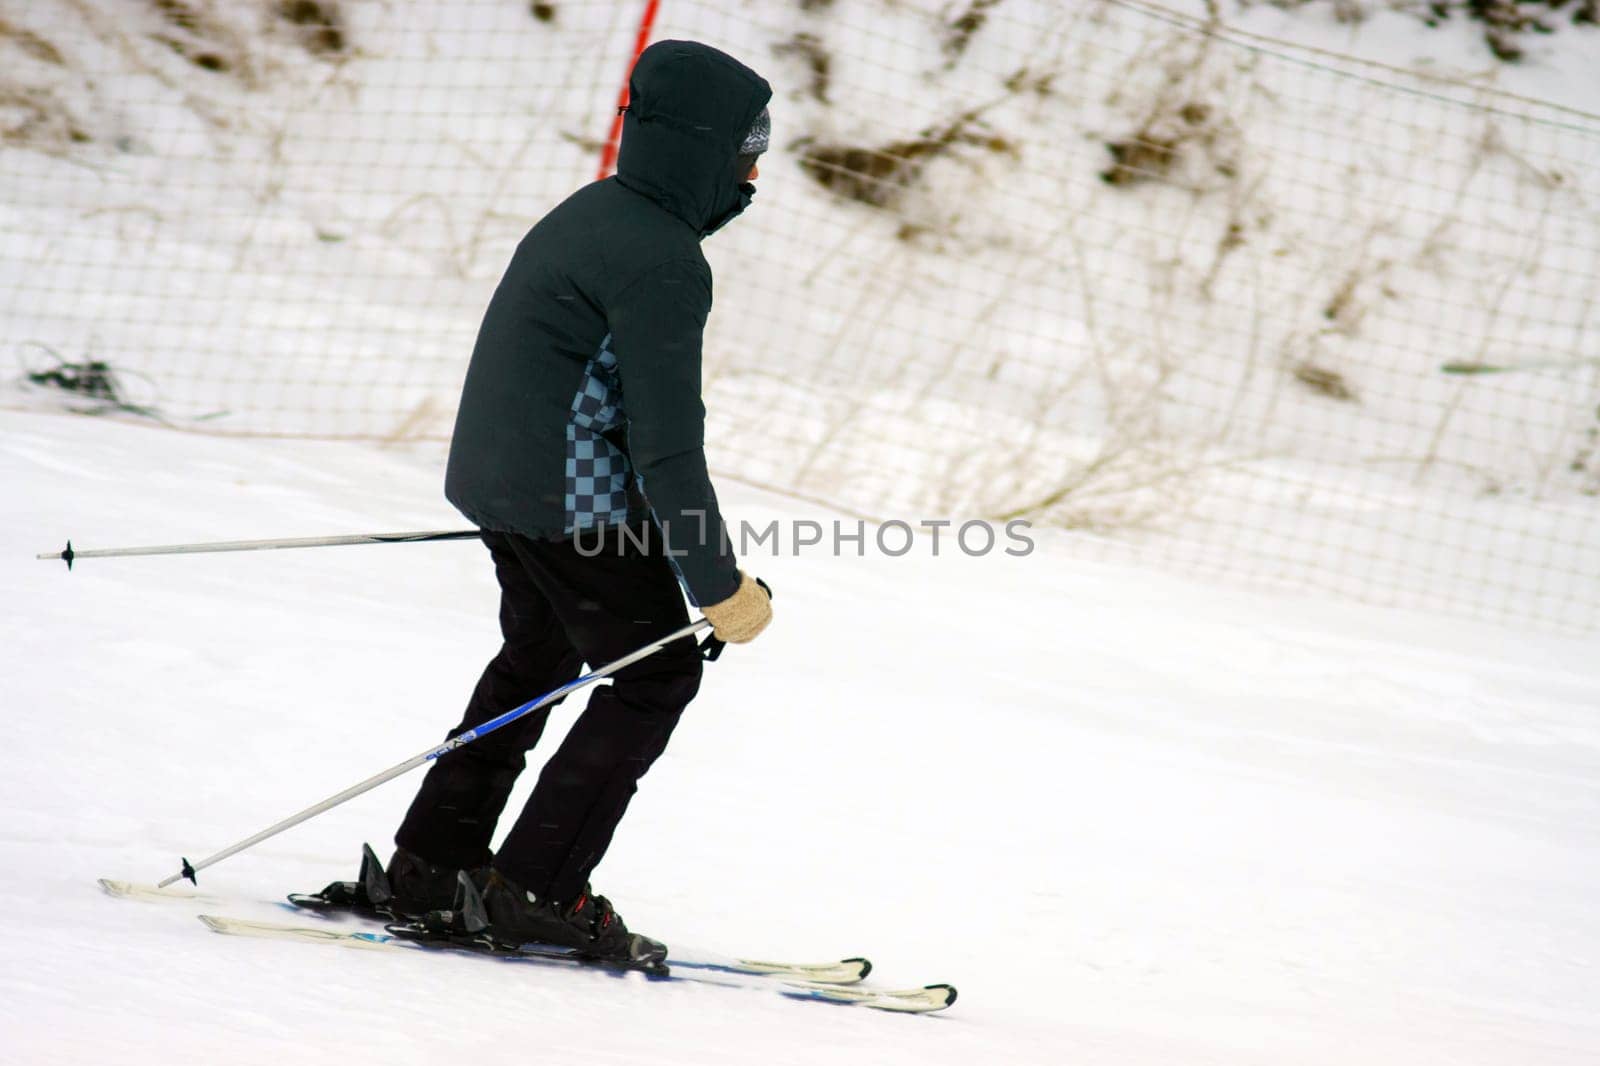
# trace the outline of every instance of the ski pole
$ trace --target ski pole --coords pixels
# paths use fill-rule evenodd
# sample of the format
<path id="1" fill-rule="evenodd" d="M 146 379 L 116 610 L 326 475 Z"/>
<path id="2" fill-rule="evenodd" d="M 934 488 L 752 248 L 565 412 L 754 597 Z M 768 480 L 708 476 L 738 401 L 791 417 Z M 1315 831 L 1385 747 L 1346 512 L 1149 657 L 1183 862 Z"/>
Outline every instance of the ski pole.
<path id="1" fill-rule="evenodd" d="M 75 559 L 84 558 L 229 552 L 378 543 L 408 543 L 467 539 L 481 537 L 481 530 L 472 530 L 366 534 L 269 540 L 214 542 L 110 549 L 75 550 L 69 539 L 65 551 L 40 553 L 35 558 L 42 560 L 63 559 L 71 570 Z"/>
<path id="2" fill-rule="evenodd" d="M 416 756 L 318 803 L 196 863 L 182 859 L 181 871 L 160 882 L 158 887 L 166 887 L 184 877 L 197 884 L 196 872 L 225 859 L 368 791 L 425 763 L 443 756 L 575 691 L 648 656 L 671 642 L 689 636 L 711 625 L 709 619 L 701 618 L 577 679 L 486 722 Z"/>

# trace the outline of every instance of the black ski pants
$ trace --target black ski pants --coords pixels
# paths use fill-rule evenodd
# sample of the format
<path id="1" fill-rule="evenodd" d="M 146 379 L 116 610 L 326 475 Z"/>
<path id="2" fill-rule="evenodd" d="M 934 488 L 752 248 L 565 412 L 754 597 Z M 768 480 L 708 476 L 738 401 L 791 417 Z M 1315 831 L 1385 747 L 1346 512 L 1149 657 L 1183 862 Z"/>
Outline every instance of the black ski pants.
<path id="1" fill-rule="evenodd" d="M 654 524 L 632 527 L 632 538 L 616 527 L 562 540 L 544 540 L 484 531 L 501 590 L 500 619 L 504 645 L 484 671 L 452 737 L 578 677 L 584 663 L 596 668 L 688 623 L 688 610 Z M 693 638 L 683 638 L 613 675 L 609 687 L 592 688 L 587 707 L 542 770 L 531 797 L 492 860 L 501 873 L 530 892 L 565 902 L 576 898 L 605 853 L 640 779 L 665 747 L 683 710 L 698 691 L 703 663 Z M 471 869 L 491 861 L 490 840 L 529 750 L 539 741 L 548 717 L 548 706 L 434 761 L 396 836 L 396 843 L 433 863 Z"/>

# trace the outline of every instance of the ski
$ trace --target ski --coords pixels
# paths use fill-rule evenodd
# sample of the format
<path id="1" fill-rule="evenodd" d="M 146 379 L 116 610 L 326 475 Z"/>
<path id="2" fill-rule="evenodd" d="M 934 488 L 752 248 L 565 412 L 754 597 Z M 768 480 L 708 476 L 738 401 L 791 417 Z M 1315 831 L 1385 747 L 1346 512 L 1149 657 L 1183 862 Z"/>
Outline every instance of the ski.
<path id="1" fill-rule="evenodd" d="M 101 878 L 96 881 L 102 890 L 113 897 L 153 901 L 184 901 L 211 904 L 219 904 L 225 902 L 220 896 L 186 889 L 160 888 L 154 885 L 113 879 Z"/>
<path id="2" fill-rule="evenodd" d="M 688 949 L 674 948 L 672 964 L 700 969 L 762 977 L 789 978 L 810 982 L 843 985 L 859 983 L 871 973 L 872 963 L 864 957 L 851 957 L 832 962 L 802 963 L 747 959 Z M 348 890 L 330 894 L 333 885 L 317 894 L 290 894 L 287 901 L 295 908 L 325 918 L 348 915 L 363 920 L 387 924 L 406 921 L 402 916 L 389 914 L 358 902 L 353 905 L 348 901 L 360 898 Z"/>
<path id="3" fill-rule="evenodd" d="M 651 980 L 696 982 L 730 987 L 763 988 L 789 998 L 818 1001 L 900 1013 L 926 1013 L 944 1009 L 956 1001 L 956 989 L 946 983 L 908 989 L 875 989 L 806 980 L 794 974 L 811 968 L 777 964 L 769 970 L 728 969 L 716 961 L 687 954 L 673 956 L 667 965 L 639 965 L 595 959 L 557 947 L 528 946 L 514 950 L 495 948 L 486 940 L 475 942 L 468 938 L 445 940 L 419 940 L 398 935 L 334 927 L 300 926 L 201 914 L 199 919 L 215 932 L 229 935 L 335 945 L 360 950 L 395 951 L 457 951 L 482 955 L 510 963 L 637 970 Z"/>
<path id="4" fill-rule="evenodd" d="M 862 982 L 872 970 L 872 963 L 867 958 L 853 957 L 832 962 L 804 963 L 739 958 L 696 949 L 674 948 L 673 965 L 714 972 L 838 985 L 849 985 Z M 398 920 L 399 916 L 328 900 L 326 888 L 322 893 L 289 895 L 289 902 L 276 902 L 271 905 L 330 921 L 345 916 L 373 922 L 388 923 Z M 184 902 L 219 905 L 229 902 L 222 897 L 190 889 L 160 888 L 149 884 L 102 878 L 97 883 L 107 894 L 117 898 L 156 902 Z M 328 931 L 308 928 L 307 933 Z"/>
<path id="5" fill-rule="evenodd" d="M 344 914 L 391 925 L 390 932 L 416 939 L 437 938 L 439 930 L 429 929 L 425 923 L 413 923 L 392 907 L 395 895 L 386 870 L 370 844 L 364 844 L 356 881 L 335 881 L 316 893 L 291 893 L 287 898 L 291 905 L 325 917 Z M 835 984 L 852 984 L 863 980 L 871 971 L 871 962 L 859 956 L 822 964 L 800 964 L 702 955 L 692 963 L 699 968 L 752 975 L 795 978 L 804 981 Z M 471 928 L 483 929 L 481 900 L 477 883 L 469 875 L 459 871 L 455 910 L 473 909 L 479 916 Z M 688 953 L 679 948 L 674 961 L 683 960 Z"/>

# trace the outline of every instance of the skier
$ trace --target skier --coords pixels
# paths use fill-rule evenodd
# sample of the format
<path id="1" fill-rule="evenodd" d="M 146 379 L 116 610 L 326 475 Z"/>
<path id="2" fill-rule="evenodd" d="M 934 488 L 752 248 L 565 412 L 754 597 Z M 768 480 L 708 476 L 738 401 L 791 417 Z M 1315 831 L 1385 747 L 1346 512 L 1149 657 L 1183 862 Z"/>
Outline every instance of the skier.
<path id="1" fill-rule="evenodd" d="M 445 496 L 483 532 L 501 590 L 502 647 L 484 671 L 453 736 L 554 688 L 688 622 L 680 583 L 723 642 L 747 643 L 772 617 L 768 592 L 736 567 L 702 452 L 701 334 L 712 304 L 711 273 L 698 243 L 747 208 L 769 136 L 769 83 L 733 58 L 699 42 L 662 41 L 641 52 L 632 74 L 616 176 L 582 187 L 540 220 L 520 243 L 485 315 L 465 380 L 447 466 Z M 546 722 L 548 707 L 435 761 L 397 832 L 388 874 L 397 913 L 412 915 L 451 906 L 458 869 L 475 874 L 493 935 L 502 941 L 556 943 L 598 956 L 636 961 L 665 957 L 665 947 L 630 932 L 610 904 L 588 885 L 643 774 L 662 751 L 701 680 L 701 655 L 688 637 L 616 673 L 610 687 L 598 690 L 541 773 L 531 797 L 497 853 L 489 845 L 508 796 Z"/>

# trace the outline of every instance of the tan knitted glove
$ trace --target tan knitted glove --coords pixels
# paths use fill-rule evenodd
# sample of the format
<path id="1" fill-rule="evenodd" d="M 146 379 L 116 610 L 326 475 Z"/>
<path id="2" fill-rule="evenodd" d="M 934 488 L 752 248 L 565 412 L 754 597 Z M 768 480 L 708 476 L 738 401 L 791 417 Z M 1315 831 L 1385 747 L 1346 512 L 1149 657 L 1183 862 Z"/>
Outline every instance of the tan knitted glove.
<path id="1" fill-rule="evenodd" d="M 773 616 L 769 593 L 753 578 L 741 571 L 739 586 L 733 595 L 722 601 L 702 608 L 704 616 L 712 622 L 714 637 L 725 642 L 738 644 L 751 641 L 765 629 Z"/>

